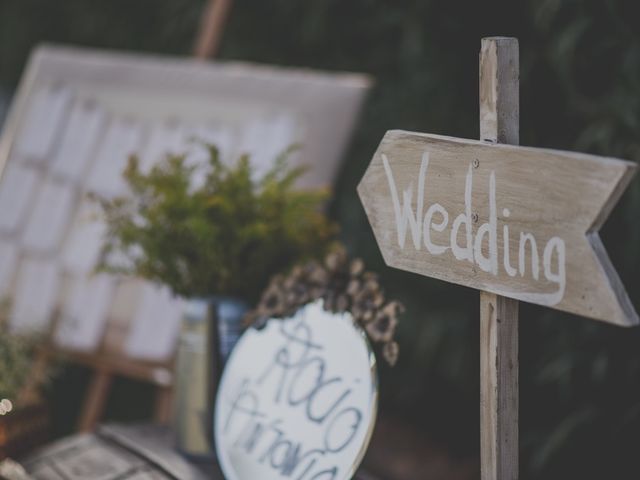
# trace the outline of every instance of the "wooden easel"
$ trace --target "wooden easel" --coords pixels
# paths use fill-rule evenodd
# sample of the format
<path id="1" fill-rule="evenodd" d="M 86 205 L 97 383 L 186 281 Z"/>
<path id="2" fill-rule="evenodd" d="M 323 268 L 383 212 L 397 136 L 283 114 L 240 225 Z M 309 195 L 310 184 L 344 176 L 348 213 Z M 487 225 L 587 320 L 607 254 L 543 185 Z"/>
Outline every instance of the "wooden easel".
<path id="1" fill-rule="evenodd" d="M 71 352 L 61 352 L 58 348 L 54 352 L 64 354 L 67 359 L 93 370 L 92 377 L 83 404 L 77 425 L 78 431 L 84 432 L 94 430 L 103 414 L 114 377 L 121 376 L 150 383 L 157 388 L 153 418 L 157 423 L 168 423 L 172 413 L 173 389 L 173 360 L 166 362 L 146 362 L 128 358 L 110 346 L 114 343 L 107 340 L 110 336 L 122 337 L 122 332 L 117 332 L 117 326 L 107 332 L 98 352 L 90 354 Z M 200 29 L 197 35 L 193 53 L 194 57 L 204 60 L 211 58 L 217 54 L 224 29 L 232 4 L 232 0 L 210 0 L 202 13 Z M 50 356 L 54 349 L 49 347 L 43 360 Z"/>
<path id="2" fill-rule="evenodd" d="M 209 0 L 201 16 L 201 23 L 199 32 L 196 39 L 193 53 L 194 57 L 201 59 L 207 59 L 215 57 L 218 53 L 220 44 L 226 23 L 232 6 L 233 0 Z"/>

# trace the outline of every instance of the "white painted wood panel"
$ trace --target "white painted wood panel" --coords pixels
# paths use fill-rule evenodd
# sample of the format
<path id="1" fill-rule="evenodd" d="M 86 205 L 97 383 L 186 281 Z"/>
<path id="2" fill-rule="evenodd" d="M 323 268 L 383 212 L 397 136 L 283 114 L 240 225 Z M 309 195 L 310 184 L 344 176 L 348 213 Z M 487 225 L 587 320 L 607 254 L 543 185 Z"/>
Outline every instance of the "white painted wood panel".
<path id="1" fill-rule="evenodd" d="M 83 199 L 74 220 L 68 237 L 63 245 L 61 264 L 65 270 L 76 275 L 89 275 L 96 267 L 103 244 L 106 231 L 106 226 L 102 219 L 102 213 L 99 206 L 93 200 Z"/>
<path id="2" fill-rule="evenodd" d="M 116 280 L 113 276 L 105 274 L 99 274 L 86 277 L 77 277 L 72 280 L 70 294 L 68 299 L 61 313 L 55 336 L 55 343 L 63 348 L 80 351 L 93 351 L 99 346 L 108 319 L 108 315 L 113 299 Z"/>
<path id="3" fill-rule="evenodd" d="M 3 173 L 0 183 L 0 232 L 7 234 L 14 234 L 24 223 L 26 219 L 33 195 L 35 195 L 39 179 L 39 175 L 34 169 L 14 162 L 8 165 Z"/>
<path id="4" fill-rule="evenodd" d="M 52 253 L 59 247 L 62 240 L 67 231 L 74 207 L 74 190 L 68 185 L 52 180 L 48 180 L 37 193 L 33 209 L 30 213 L 22 238 L 22 245 L 28 252 L 36 252 L 41 254 Z"/>
<path id="5" fill-rule="evenodd" d="M 174 352 L 183 312 L 183 300 L 173 296 L 167 287 L 146 284 L 140 301 L 134 314 L 131 329 L 125 343 L 125 350 L 128 355 L 133 358 L 148 360 L 162 360 L 167 358 Z"/>
<path id="6" fill-rule="evenodd" d="M 66 87 L 57 85 L 46 85 L 37 89 L 32 98 L 24 118 L 21 122 L 22 127 L 16 141 L 15 148 L 16 154 L 28 161 L 36 163 L 43 163 L 50 159 L 53 154 L 54 145 L 61 129 L 64 124 L 64 118 L 68 110 L 69 105 L 72 99 L 71 91 Z"/>
<path id="7" fill-rule="evenodd" d="M 21 262 L 9 325 L 14 332 L 22 332 L 45 331 L 50 324 L 52 313 L 56 305 L 60 284 L 59 268 L 54 261 L 35 258 L 28 258 Z"/>
<path id="8" fill-rule="evenodd" d="M 139 153 L 142 143 L 142 127 L 138 122 L 128 119 L 123 119 L 115 117 L 109 125 L 99 146 L 94 163 L 89 174 L 86 187 L 88 191 L 97 193 L 106 196 L 114 196 L 126 193 L 126 185 L 123 179 L 122 174 L 132 154 Z"/>
<path id="9" fill-rule="evenodd" d="M 53 159 L 51 170 L 53 174 L 74 182 L 79 181 L 86 172 L 86 167 L 91 163 L 96 152 L 96 145 L 104 130 L 106 117 L 102 108 L 95 101 L 75 101 L 67 122 L 65 123 L 60 145 Z"/>

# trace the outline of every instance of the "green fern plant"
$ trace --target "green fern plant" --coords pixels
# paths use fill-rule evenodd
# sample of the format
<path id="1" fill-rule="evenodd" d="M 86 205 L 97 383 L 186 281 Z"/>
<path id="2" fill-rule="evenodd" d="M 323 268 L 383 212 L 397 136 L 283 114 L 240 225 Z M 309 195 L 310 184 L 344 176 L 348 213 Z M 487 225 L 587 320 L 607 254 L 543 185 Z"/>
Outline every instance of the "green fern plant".
<path id="1" fill-rule="evenodd" d="M 26 403 L 39 399 L 43 389 L 50 384 L 57 371 L 59 362 L 58 357 L 50 358 L 48 362 L 43 362 L 38 347 L 42 342 L 42 336 L 36 333 L 26 334 L 17 334 L 11 331 L 9 324 L 9 317 L 11 309 L 11 301 L 7 298 L 2 298 L 0 302 L 0 399 L 7 399 L 15 404 Z"/>
<path id="2" fill-rule="evenodd" d="M 251 302 L 256 300 L 272 275 L 306 258 L 322 256 L 326 251 L 337 228 L 321 211 L 329 192 L 324 190 L 304 191 L 295 188 L 295 182 L 304 172 L 303 168 L 290 168 L 287 163 L 291 148 L 283 153 L 276 161 L 272 169 L 259 179 L 254 179 L 249 156 L 243 155 L 231 166 L 221 162 L 217 148 L 207 145 L 209 156 L 205 182 L 195 189 L 190 184 L 196 167 L 188 166 L 183 155 L 171 155 L 147 173 L 140 172 L 138 158 L 132 156 L 123 174 L 132 194 L 111 199 L 99 198 L 109 230 L 100 268 L 139 276 L 168 285 L 177 295 L 188 296 L 227 295 L 240 297 Z M 128 258 L 125 267 L 110 260 L 114 251 Z"/>

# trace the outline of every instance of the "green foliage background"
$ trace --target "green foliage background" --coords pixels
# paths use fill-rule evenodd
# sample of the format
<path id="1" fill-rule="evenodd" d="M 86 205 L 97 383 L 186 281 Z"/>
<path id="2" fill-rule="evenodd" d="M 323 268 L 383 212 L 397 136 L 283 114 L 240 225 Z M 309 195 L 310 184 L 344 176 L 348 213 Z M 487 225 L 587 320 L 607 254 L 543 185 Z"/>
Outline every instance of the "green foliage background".
<path id="1" fill-rule="evenodd" d="M 326 69 L 363 71 L 375 75 L 377 82 L 356 132 L 337 186 L 332 214 L 342 224 L 342 236 L 352 252 L 364 257 L 369 266 L 381 270 L 390 294 L 399 296 L 409 308 L 399 331 L 402 355 L 398 368 L 382 373 L 383 408 L 413 421 L 461 457 L 478 453 L 478 348 L 477 293 L 384 267 L 354 189 L 384 131 L 393 127 L 474 138 L 478 138 L 477 56 L 482 35 L 517 35 L 521 46 L 521 144 L 570 149 L 640 160 L 640 17 L 634 0 L 513 0 L 504 2 L 449 0 L 312 0 L 237 0 L 223 46 L 221 57 Z M 615 328 L 536 307 L 523 306 L 521 325 L 521 442 L 523 479 L 590 478 L 638 479 L 640 468 L 640 331 Z M 139 51 L 189 54 L 202 0 L 0 0 L 0 82 L 6 90 L 14 87 L 32 45 L 44 40 Z M 635 181 L 603 230 L 603 238 L 637 308 L 640 304 L 640 180 Z"/>

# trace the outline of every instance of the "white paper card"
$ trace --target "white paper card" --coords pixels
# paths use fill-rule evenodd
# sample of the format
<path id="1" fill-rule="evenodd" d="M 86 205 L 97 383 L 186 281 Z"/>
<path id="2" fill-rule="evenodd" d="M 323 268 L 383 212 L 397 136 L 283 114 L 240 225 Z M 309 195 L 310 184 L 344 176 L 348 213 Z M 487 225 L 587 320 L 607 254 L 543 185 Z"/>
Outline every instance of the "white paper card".
<path id="1" fill-rule="evenodd" d="M 63 246 L 62 257 L 62 265 L 65 270 L 77 275 L 91 273 L 94 269 L 98 261 L 103 244 L 106 232 L 106 226 L 102 219 L 99 205 L 93 201 L 85 199 L 81 204 L 76 215 L 69 235 Z"/>
<path id="2" fill-rule="evenodd" d="M 44 162 L 52 155 L 54 143 L 64 121 L 64 117 L 71 99 L 71 92 L 67 87 L 47 86 L 37 90 L 33 97 L 21 126 L 20 132 L 15 145 L 16 153 L 27 160 L 39 163 Z"/>
<path id="3" fill-rule="evenodd" d="M 288 148 L 296 143 L 301 141 L 302 136 L 300 135 L 301 131 L 296 123 L 296 119 L 291 115 L 287 114 L 279 114 L 269 121 L 270 134 L 268 143 L 266 147 L 268 151 L 267 160 L 272 163 L 275 158 Z"/>
<path id="4" fill-rule="evenodd" d="M 102 141 L 98 147 L 96 158 L 89 175 L 87 186 L 87 190 L 106 196 L 117 196 L 126 192 L 126 185 L 122 176 L 130 155 L 138 152 L 142 138 L 142 130 L 139 124 L 130 120 L 114 119 L 110 125 Z"/>
<path id="5" fill-rule="evenodd" d="M 22 241 L 25 249 L 35 252 L 44 253 L 50 253 L 58 247 L 66 231 L 72 212 L 74 195 L 72 190 L 69 186 L 52 181 L 47 181 L 38 193 L 34 207 L 24 232 Z"/>
<path id="6" fill-rule="evenodd" d="M 184 301 L 173 296 L 168 288 L 147 284 L 144 288 L 142 297 L 134 315 L 131 330 L 125 342 L 125 350 L 129 356 L 139 359 L 161 361 L 167 360 L 174 352 L 182 318 Z"/>
<path id="7" fill-rule="evenodd" d="M 93 351 L 98 348 L 105 328 L 114 294 L 115 278 L 107 274 L 99 274 L 85 278 L 77 278 L 73 280 L 69 299 L 64 307 L 56 333 L 55 338 L 56 344 L 64 348 L 83 351 Z"/>
<path id="8" fill-rule="evenodd" d="M 12 281 L 18 261 L 18 257 L 19 251 L 17 245 L 8 241 L 0 240 L 0 301 L 4 300 L 9 293 Z"/>
<path id="9" fill-rule="evenodd" d="M 9 162 L 6 166 L 1 179 L 0 190 L 0 231 L 6 234 L 13 234 L 22 224 L 27 215 L 30 201 L 35 194 L 36 186 L 38 182 L 38 175 L 34 169 L 13 162 Z"/>
<path id="10" fill-rule="evenodd" d="M 104 129 L 105 115 L 103 110 L 94 103 L 86 100 L 75 102 L 72 109 L 62 137 L 60 145 L 54 157 L 51 169 L 53 173 L 72 181 L 80 180 L 85 171 L 86 167 L 91 161 L 95 153 L 96 144 Z"/>
<path id="11" fill-rule="evenodd" d="M 19 271 L 16 290 L 10 322 L 11 329 L 16 332 L 42 331 L 48 327 L 56 304 L 60 280 L 58 267 L 53 261 L 31 258 L 27 258 L 22 263 Z"/>
<path id="12" fill-rule="evenodd" d="M 162 162 L 170 154 L 172 155 L 185 154 L 187 148 L 185 140 L 185 128 L 181 125 L 174 123 L 161 123 L 153 127 L 146 145 L 140 156 L 140 163 L 139 167 L 142 172 L 147 173 L 156 165 Z"/>
<path id="13" fill-rule="evenodd" d="M 262 119 L 253 119 L 243 126 L 241 130 L 239 144 L 238 143 L 239 154 L 248 154 L 251 158 L 251 163 L 254 167 L 261 164 L 260 153 L 261 148 L 268 140 L 268 125 L 266 120 Z"/>
<path id="14" fill-rule="evenodd" d="M 243 127 L 239 146 L 241 153 L 246 153 L 250 155 L 252 169 L 255 179 L 260 178 L 272 168 L 277 157 L 294 145 L 300 142 L 300 133 L 296 126 L 295 120 L 291 115 L 281 114 L 270 118 L 253 120 Z"/>

